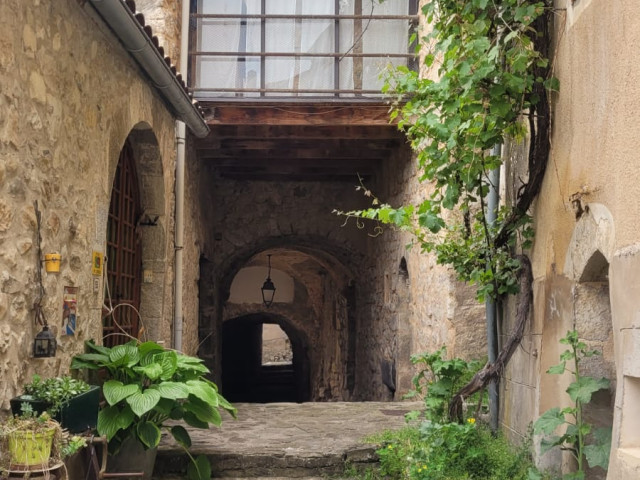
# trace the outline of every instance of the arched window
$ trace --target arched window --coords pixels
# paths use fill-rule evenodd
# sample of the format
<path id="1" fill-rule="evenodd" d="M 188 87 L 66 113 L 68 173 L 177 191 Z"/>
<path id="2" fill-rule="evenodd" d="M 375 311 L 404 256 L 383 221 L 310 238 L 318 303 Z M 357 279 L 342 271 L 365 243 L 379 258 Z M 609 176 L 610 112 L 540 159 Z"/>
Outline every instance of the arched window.
<path id="1" fill-rule="evenodd" d="M 138 314 L 140 303 L 141 269 L 141 242 L 135 228 L 141 212 L 138 183 L 132 147 L 127 140 L 121 152 L 112 190 L 107 230 L 107 269 L 108 289 L 104 303 L 113 310 L 103 319 L 103 345 L 110 346 L 125 343 L 132 337 L 138 338 L 140 327 Z"/>

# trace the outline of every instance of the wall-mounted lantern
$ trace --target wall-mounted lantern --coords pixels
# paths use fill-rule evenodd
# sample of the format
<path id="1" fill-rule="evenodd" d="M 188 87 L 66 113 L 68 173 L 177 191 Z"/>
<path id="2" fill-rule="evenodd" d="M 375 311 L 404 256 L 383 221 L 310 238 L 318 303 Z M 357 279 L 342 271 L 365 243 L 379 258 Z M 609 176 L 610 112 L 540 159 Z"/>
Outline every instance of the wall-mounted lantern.
<path id="1" fill-rule="evenodd" d="M 266 307 L 269 307 L 273 302 L 274 297 L 276 288 L 270 277 L 271 270 L 271 266 L 270 261 L 271 254 L 268 255 L 268 275 L 261 289 L 262 294 L 263 302 Z"/>
<path id="2" fill-rule="evenodd" d="M 45 291 L 42 279 L 42 270 L 41 227 L 41 216 L 37 200 L 34 203 L 34 211 L 36 216 L 37 230 L 37 273 L 38 291 L 36 300 L 34 301 L 35 325 L 42 325 L 42 331 L 35 336 L 33 344 L 33 355 L 36 358 L 49 357 L 54 357 L 56 352 L 57 344 L 55 336 L 49 329 L 48 323 L 44 314 L 42 306 L 42 301 L 45 295 Z M 57 273 L 60 269 L 60 255 L 58 253 L 45 255 L 45 267 L 47 272 Z"/>
<path id="3" fill-rule="evenodd" d="M 44 325 L 41 332 L 38 333 L 35 337 L 33 345 L 33 355 L 35 358 L 50 357 L 54 357 L 56 352 L 57 344 L 55 337 L 49 329 L 48 325 Z"/>

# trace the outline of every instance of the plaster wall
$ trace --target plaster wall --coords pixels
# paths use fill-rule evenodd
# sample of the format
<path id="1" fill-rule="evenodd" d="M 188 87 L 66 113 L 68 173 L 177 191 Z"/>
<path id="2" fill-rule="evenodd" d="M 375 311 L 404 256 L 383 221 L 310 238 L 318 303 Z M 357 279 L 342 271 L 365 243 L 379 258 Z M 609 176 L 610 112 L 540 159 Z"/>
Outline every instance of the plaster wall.
<path id="1" fill-rule="evenodd" d="M 570 379 L 544 373 L 550 365 L 557 363 L 563 349 L 557 342 L 570 328 L 578 327 L 579 335 L 604 353 L 600 364 L 587 366 L 596 374 L 611 378 L 615 403 L 613 426 L 614 432 L 609 479 L 637 478 L 639 467 L 636 437 L 626 422 L 637 409 L 639 399 L 634 395 L 638 372 L 628 368 L 640 348 L 634 339 L 638 307 L 636 287 L 638 283 L 637 252 L 640 243 L 636 223 L 640 210 L 640 200 L 635 194 L 640 174 L 637 144 L 637 113 L 640 107 L 640 68 L 635 47 L 640 40 L 640 19 L 635 1 L 580 0 L 575 2 L 557 1 L 558 12 L 555 16 L 554 37 L 555 48 L 554 71 L 560 82 L 560 92 L 553 96 L 552 152 L 543 186 L 533 210 L 536 234 L 531 256 L 535 281 L 533 320 L 521 347 L 510 364 L 503 383 L 505 428 L 516 437 L 526 436 L 526 425 L 551 406 L 562 406 L 566 400 L 565 389 Z M 604 261 L 603 283 L 588 285 L 589 260 L 600 254 Z M 509 150 L 516 171 L 522 173 L 520 147 Z M 509 185 L 517 189 L 517 174 L 513 174 Z M 563 459 L 556 458 L 545 462 L 559 466 Z M 586 321 L 591 315 L 596 322 Z M 592 473 L 596 479 L 603 475 Z"/>
<path id="2" fill-rule="evenodd" d="M 138 69 L 117 41 L 98 19 L 89 5 L 70 0 L 52 2 L 9 0 L 0 4 L 0 128 L 0 408 L 8 408 L 8 401 L 34 373 L 50 376 L 67 372 L 71 355 L 83 351 L 83 340 L 101 338 L 102 279 L 91 274 L 91 251 L 105 252 L 107 216 L 113 179 L 121 149 L 128 135 L 142 140 L 133 147 L 140 153 L 139 171 L 144 205 L 154 208 L 159 217 L 157 226 L 143 234 L 146 267 L 155 273 L 151 284 L 145 287 L 157 299 L 143 306 L 153 319 L 152 331 L 155 339 L 170 342 L 173 219 L 174 121 L 153 89 L 146 83 Z M 60 337 L 57 356 L 49 359 L 31 359 L 32 340 L 39 329 L 33 324 L 33 303 L 36 298 L 36 223 L 33 203 L 37 199 L 42 215 L 42 248 L 45 253 L 56 251 L 62 255 L 60 274 L 44 274 L 44 312 L 50 324 L 57 329 L 61 321 L 63 286 L 78 286 L 78 327 L 75 337 Z"/>

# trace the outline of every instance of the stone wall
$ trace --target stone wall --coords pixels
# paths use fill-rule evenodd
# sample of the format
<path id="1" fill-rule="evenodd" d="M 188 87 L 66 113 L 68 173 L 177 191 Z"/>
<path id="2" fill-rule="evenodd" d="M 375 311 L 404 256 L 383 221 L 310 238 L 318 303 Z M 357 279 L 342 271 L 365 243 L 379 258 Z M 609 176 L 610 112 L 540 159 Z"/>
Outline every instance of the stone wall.
<path id="1" fill-rule="evenodd" d="M 367 276 L 372 280 L 366 301 L 366 318 L 373 323 L 363 330 L 364 338 L 358 339 L 365 347 L 358 350 L 363 356 L 358 365 L 364 373 L 359 376 L 373 386 L 361 385 L 362 396 L 366 398 L 374 392 L 376 399 L 400 399 L 412 387 L 411 379 L 418 372 L 409 360 L 412 354 L 436 350 L 445 344 L 449 356 L 457 356 L 469 359 L 486 357 L 486 334 L 478 335 L 478 331 L 485 332 L 484 309 L 475 299 L 475 290 L 458 282 L 450 269 L 437 264 L 434 255 L 420 251 L 419 244 L 407 249 L 415 240 L 410 234 L 388 228 L 379 236 L 369 238 L 370 253 L 375 262 Z M 374 193 L 384 202 L 393 205 L 416 203 L 428 195 L 428 185 L 420 184 L 416 176 L 416 162 L 408 151 L 401 151 L 387 161 L 383 173 L 373 187 Z"/>
<path id="2" fill-rule="evenodd" d="M 143 204 L 149 213 L 158 216 L 158 227 L 146 227 L 141 234 L 145 267 L 153 272 L 151 281 L 143 286 L 142 313 L 149 316 L 148 330 L 156 339 L 169 341 L 172 300 L 173 176 L 175 149 L 173 118 L 119 43 L 97 17 L 89 5 L 71 0 L 53 2 L 11 0 L 0 3 L 0 148 L 0 406 L 7 409 L 8 401 L 35 372 L 45 376 L 66 373 L 71 355 L 83 351 L 83 340 L 101 338 L 101 309 L 103 301 L 103 281 L 91 273 L 92 251 L 104 252 L 111 188 L 120 152 L 128 136 L 139 156 L 138 168 Z M 78 287 L 78 327 L 75 337 L 60 337 L 57 357 L 49 359 L 31 359 L 31 347 L 35 333 L 33 304 L 37 294 L 36 273 L 38 265 L 33 201 L 38 201 L 42 217 L 42 248 L 44 253 L 59 252 L 62 257 L 60 274 L 44 274 L 44 312 L 50 324 L 58 330 L 62 316 L 62 294 L 64 285 Z"/>
<path id="3" fill-rule="evenodd" d="M 281 321 L 298 332 L 307 344 L 310 375 L 311 399 L 343 399 L 347 396 L 346 375 L 345 337 L 341 334 L 346 317 L 341 306 L 343 293 L 350 280 L 360 284 L 367 263 L 365 233 L 355 228 L 341 228 L 342 220 L 332 213 L 333 208 L 355 208 L 363 204 L 352 184 L 320 182 L 255 182 L 218 179 L 213 171 L 206 171 L 206 160 L 200 184 L 201 224 L 209 226 L 203 245 L 207 283 L 201 284 L 201 331 L 209 344 L 201 352 L 217 375 L 221 371 L 220 352 L 224 347 L 221 343 L 222 320 L 229 321 L 263 313 Z M 293 278 L 294 291 L 293 301 L 285 303 L 276 295 L 274 304 L 266 311 L 261 303 L 231 303 L 227 301 L 234 276 L 245 267 L 266 265 L 266 252 L 272 253 L 273 268 Z M 263 277 L 255 287 L 259 290 Z"/>

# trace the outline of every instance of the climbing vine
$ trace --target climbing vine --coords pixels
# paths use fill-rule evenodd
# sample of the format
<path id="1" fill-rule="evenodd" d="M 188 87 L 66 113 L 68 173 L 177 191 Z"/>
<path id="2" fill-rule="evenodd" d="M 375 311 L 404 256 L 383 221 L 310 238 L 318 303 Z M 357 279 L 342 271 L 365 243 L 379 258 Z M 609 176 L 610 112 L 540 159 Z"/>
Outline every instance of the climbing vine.
<path id="1" fill-rule="evenodd" d="M 384 90 L 393 100 L 392 117 L 406 134 L 417 155 L 420 182 L 428 182 L 430 194 L 421 203 L 394 207 L 382 202 L 362 185 L 366 195 L 373 197 L 372 209 L 338 213 L 351 218 L 368 219 L 411 232 L 424 250 L 434 252 L 439 263 L 451 266 L 461 279 L 476 285 L 479 300 L 522 292 L 519 298 L 517 329 L 523 329 L 530 300 L 530 271 L 526 257 L 515 254 L 516 247 L 527 249 L 533 236 L 528 210 L 540 189 L 550 150 L 549 138 L 550 118 L 548 93 L 558 88 L 558 81 L 550 75 L 549 46 L 549 25 L 552 13 L 551 1 L 513 0 L 431 0 L 421 9 L 431 29 L 418 41 L 425 66 L 437 74 L 434 79 L 403 67 L 397 69 L 388 76 Z M 495 222 L 488 222 L 485 200 L 490 188 L 489 172 L 500 167 L 503 158 L 494 149 L 508 138 L 518 141 L 528 139 L 528 178 L 519 189 L 514 204 L 500 208 Z M 482 388 L 489 381 L 497 378 L 519 342 L 523 332 L 516 331 L 508 342 L 495 363 L 484 368 L 453 402 L 450 414 L 457 415 L 459 402 L 475 388 Z"/>

